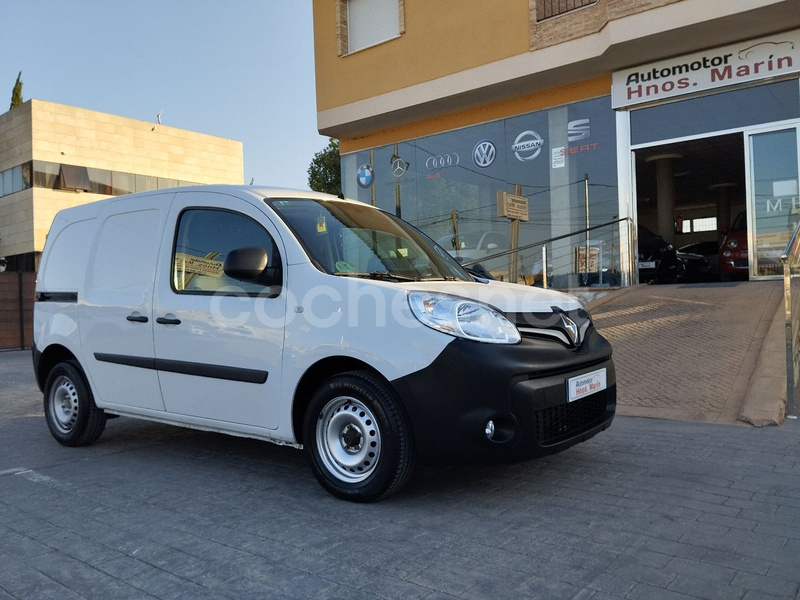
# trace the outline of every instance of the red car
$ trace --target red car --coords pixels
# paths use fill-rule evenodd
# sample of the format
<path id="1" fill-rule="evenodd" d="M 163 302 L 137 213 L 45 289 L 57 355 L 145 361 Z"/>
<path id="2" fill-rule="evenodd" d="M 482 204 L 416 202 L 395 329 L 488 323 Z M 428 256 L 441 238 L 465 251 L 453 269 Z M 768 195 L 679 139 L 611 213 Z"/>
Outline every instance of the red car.
<path id="1" fill-rule="evenodd" d="M 733 279 L 748 279 L 749 269 L 747 231 L 747 220 L 745 211 L 737 215 L 732 226 L 726 234 L 719 251 L 721 280 L 725 281 Z"/>

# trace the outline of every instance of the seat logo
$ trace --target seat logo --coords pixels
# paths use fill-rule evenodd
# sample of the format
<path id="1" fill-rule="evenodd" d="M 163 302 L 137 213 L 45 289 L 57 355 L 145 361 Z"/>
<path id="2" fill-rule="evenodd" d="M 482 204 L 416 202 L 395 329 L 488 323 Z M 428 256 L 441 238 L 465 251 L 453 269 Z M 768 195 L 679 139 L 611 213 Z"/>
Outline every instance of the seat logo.
<path id="1" fill-rule="evenodd" d="M 519 161 L 527 162 L 533 160 L 539 155 L 544 144 L 543 138 L 536 132 L 531 130 L 527 130 L 519 134 L 512 146 L 512 150 Z"/>
<path id="2" fill-rule="evenodd" d="M 571 142 L 578 141 L 582 139 L 588 139 L 591 135 L 590 119 L 579 119 L 568 122 L 568 141 Z"/>
<path id="3" fill-rule="evenodd" d="M 496 157 L 496 148 L 493 142 L 487 139 L 477 143 L 472 152 L 473 163 L 480 168 L 486 168 L 492 165 Z"/>

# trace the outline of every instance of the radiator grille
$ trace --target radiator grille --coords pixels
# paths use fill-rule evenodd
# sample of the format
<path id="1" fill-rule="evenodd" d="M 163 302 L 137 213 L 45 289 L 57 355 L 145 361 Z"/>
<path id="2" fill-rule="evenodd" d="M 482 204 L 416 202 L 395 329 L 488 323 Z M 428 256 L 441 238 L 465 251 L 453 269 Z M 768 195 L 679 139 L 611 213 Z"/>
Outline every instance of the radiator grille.
<path id="1" fill-rule="evenodd" d="M 568 404 L 535 411 L 534 416 L 534 425 L 537 442 L 542 445 L 553 444 L 581 433 L 589 429 L 603 421 L 606 415 L 606 393 L 597 393 Z"/>

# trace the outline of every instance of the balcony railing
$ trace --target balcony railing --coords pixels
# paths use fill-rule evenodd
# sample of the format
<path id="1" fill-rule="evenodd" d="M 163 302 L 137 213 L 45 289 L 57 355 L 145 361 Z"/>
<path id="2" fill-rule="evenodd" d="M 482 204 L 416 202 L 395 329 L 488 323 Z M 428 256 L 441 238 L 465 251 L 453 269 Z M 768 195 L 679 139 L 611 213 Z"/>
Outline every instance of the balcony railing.
<path id="1" fill-rule="evenodd" d="M 537 21 L 542 21 L 546 19 L 567 13 L 577 9 L 597 3 L 598 0 L 537 0 L 536 5 L 536 15 Z"/>

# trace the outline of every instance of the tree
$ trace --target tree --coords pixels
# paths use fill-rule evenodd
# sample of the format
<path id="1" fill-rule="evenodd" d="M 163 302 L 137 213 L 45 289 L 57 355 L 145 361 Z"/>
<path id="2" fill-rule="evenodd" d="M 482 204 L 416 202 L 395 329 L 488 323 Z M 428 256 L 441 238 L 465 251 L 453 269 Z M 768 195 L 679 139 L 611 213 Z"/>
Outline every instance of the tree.
<path id="1" fill-rule="evenodd" d="M 329 143 L 327 147 L 314 155 L 308 170 L 308 183 L 311 190 L 338 195 L 342 194 L 341 183 L 341 172 L 339 148 L 339 141 L 334 138 L 329 138 Z"/>
<path id="2" fill-rule="evenodd" d="M 13 88 L 10 109 L 12 109 L 22 104 L 23 103 L 22 90 L 23 84 L 21 80 L 21 71 L 20 71 L 16 80 L 16 82 Z"/>

